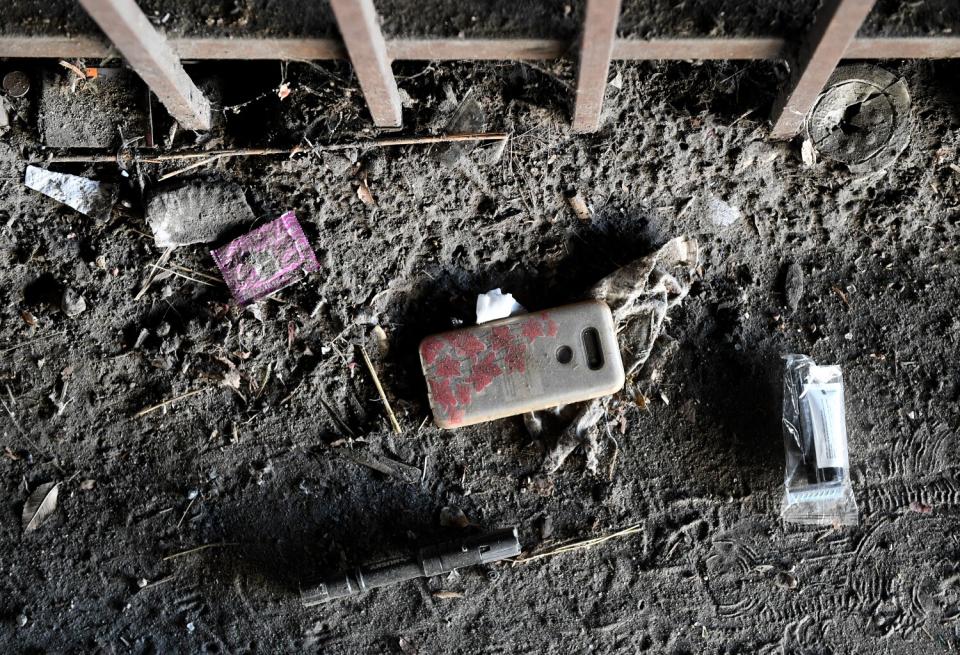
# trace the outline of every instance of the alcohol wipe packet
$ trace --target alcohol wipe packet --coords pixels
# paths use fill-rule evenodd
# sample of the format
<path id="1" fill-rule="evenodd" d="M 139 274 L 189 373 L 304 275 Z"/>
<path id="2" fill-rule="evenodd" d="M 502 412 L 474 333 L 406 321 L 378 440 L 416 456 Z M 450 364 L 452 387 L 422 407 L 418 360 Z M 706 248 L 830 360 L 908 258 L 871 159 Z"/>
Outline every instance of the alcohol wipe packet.
<path id="1" fill-rule="evenodd" d="M 807 355 L 791 354 L 785 356 L 783 411 L 782 423 L 786 459 L 785 488 L 780 514 L 785 522 L 815 525 L 856 525 L 860 516 L 850 482 L 842 372 L 839 366 L 819 366 Z"/>

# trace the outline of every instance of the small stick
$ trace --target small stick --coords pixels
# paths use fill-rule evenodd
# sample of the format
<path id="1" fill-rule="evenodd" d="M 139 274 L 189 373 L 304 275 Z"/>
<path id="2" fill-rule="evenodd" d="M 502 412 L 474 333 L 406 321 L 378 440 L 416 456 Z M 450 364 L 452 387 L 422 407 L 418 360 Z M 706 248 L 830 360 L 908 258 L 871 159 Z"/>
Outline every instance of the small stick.
<path id="1" fill-rule="evenodd" d="M 641 531 L 643 527 L 642 524 L 637 524 L 600 537 L 580 540 L 568 543 L 538 554 L 511 560 L 515 563 L 525 563 L 544 558 L 588 548 L 598 545 L 614 538 L 630 535 Z"/>
<path id="2" fill-rule="evenodd" d="M 372 377 L 377 390 L 385 407 L 391 424 L 396 434 L 402 434 L 402 430 L 398 422 L 372 363 L 364 347 L 361 344 L 360 349 L 366 365 Z"/>
<path id="3" fill-rule="evenodd" d="M 162 253 L 153 269 L 148 275 L 142 287 L 133 300 L 139 300 L 148 290 L 157 274 L 157 267 L 166 264 L 173 252 L 174 247 L 169 247 Z"/>
<path id="4" fill-rule="evenodd" d="M 139 418 L 152 412 L 166 407 L 178 401 L 201 393 L 208 390 L 209 386 L 203 388 L 194 390 L 167 400 L 152 406 L 142 409 L 134 415 L 134 418 Z"/>
<path id="5" fill-rule="evenodd" d="M 141 588 L 140 589 L 141 592 L 163 584 L 175 578 L 171 575 L 161 579 L 148 584 Z"/>
<path id="6" fill-rule="evenodd" d="M 169 555 L 162 558 L 162 561 L 167 561 L 190 554 L 213 548 L 226 547 L 230 547 L 240 545 L 236 542 L 219 542 L 215 543 L 207 544 L 194 548 Z"/>
<path id="7" fill-rule="evenodd" d="M 156 264 L 150 264 L 151 267 L 165 271 L 179 277 L 204 285 L 209 286 L 217 286 L 210 282 L 192 277 L 190 276 L 176 271 Z"/>
<path id="8" fill-rule="evenodd" d="M 157 181 L 163 181 L 180 174 L 219 160 L 223 156 L 214 156 L 207 159 L 201 160 L 187 166 L 165 174 L 159 177 Z"/>
<path id="9" fill-rule="evenodd" d="M 509 133 L 492 132 L 490 133 L 464 133 L 433 135 L 414 137 L 401 137 L 376 139 L 370 142 L 359 142 L 355 143 L 322 145 L 316 146 L 320 150 L 339 150 L 369 146 L 384 147 L 431 144 L 438 143 L 472 141 L 502 141 L 509 138 Z"/>
<path id="10" fill-rule="evenodd" d="M 223 284 L 223 280 L 220 278 L 204 272 L 195 270 L 176 264 L 169 264 L 173 268 L 206 279 L 219 284 Z"/>
<path id="11" fill-rule="evenodd" d="M 20 344 L 0 350 L 0 356 L 19 349 L 25 346 L 44 341 L 57 336 L 61 336 L 65 334 L 65 332 L 54 332 L 56 333 L 49 334 L 29 340 L 20 343 Z"/>
<path id="12" fill-rule="evenodd" d="M 177 524 L 176 528 L 178 531 L 186 517 L 196 500 L 199 496 L 199 494 L 191 499 L 189 503 Z"/>

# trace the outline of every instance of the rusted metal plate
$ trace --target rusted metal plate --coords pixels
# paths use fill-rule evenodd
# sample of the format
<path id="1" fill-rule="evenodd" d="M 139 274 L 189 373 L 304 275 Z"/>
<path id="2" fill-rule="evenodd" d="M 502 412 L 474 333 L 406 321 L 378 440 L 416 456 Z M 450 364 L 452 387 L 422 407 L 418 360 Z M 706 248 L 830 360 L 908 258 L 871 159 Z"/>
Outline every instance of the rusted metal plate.
<path id="1" fill-rule="evenodd" d="M 581 39 L 573 124 L 574 132 L 592 132 L 598 130 L 610 63 L 613 51 L 621 4 L 620 0 L 588 0 L 585 12 L 584 24 Z"/>
<path id="2" fill-rule="evenodd" d="M 343 40 L 375 124 L 381 127 L 400 127 L 402 123 L 401 103 L 395 78 L 392 72 L 386 46 L 372 0 L 331 0 L 331 5 Z"/>
<path id="3" fill-rule="evenodd" d="M 790 85 L 780 96 L 773 111 L 774 123 L 770 136 L 774 139 L 790 139 L 798 134 L 808 113 L 812 108 L 820 93 L 855 37 L 857 31 L 874 5 L 875 0 L 826 0 L 820 9 L 806 41 L 800 51 Z"/>
<path id="4" fill-rule="evenodd" d="M 186 129 L 209 130 L 211 121 L 209 102 L 185 72 L 177 56 L 163 37 L 153 26 L 133 0 L 80 0 L 80 4 L 114 44 L 130 65 L 151 89 L 175 119 Z"/>

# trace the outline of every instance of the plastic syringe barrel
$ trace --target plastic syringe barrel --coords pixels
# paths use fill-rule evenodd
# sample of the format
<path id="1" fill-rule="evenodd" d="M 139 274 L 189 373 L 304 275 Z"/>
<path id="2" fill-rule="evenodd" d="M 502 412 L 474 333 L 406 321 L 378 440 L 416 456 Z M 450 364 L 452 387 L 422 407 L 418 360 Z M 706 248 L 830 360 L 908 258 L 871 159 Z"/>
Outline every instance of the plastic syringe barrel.
<path id="1" fill-rule="evenodd" d="M 521 549 L 515 527 L 464 538 L 425 547 L 419 550 L 416 559 L 393 561 L 363 567 L 329 576 L 319 585 L 303 592 L 303 603 L 310 605 L 356 595 L 368 590 L 420 577 L 425 577 L 448 573 L 463 567 L 490 563 L 519 554 Z"/>

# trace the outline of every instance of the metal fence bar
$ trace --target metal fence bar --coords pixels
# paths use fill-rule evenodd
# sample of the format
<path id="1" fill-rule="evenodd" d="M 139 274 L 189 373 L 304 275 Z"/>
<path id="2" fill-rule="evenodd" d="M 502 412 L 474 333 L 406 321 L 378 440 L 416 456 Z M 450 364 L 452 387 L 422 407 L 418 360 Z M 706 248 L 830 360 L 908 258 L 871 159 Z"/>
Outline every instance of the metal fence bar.
<path id="1" fill-rule="evenodd" d="M 210 104 L 186 73 L 179 59 L 164 38 L 153 26 L 133 0 L 80 0 L 80 3 L 169 112 L 184 128 L 199 130 L 209 130 L 211 123 Z"/>
<path id="2" fill-rule="evenodd" d="M 611 58 L 613 51 L 621 4 L 621 0 L 587 0 L 580 49 L 573 123 L 573 129 L 577 132 L 592 132 L 598 130 Z"/>
<path id="3" fill-rule="evenodd" d="M 858 38 L 854 40 L 844 54 L 844 59 L 941 59 L 960 58 L 960 37 L 900 37 Z"/>
<path id="4" fill-rule="evenodd" d="M 572 42 L 556 39 L 396 39 L 386 41 L 388 58 L 396 60 L 549 60 L 561 58 L 573 50 Z M 196 38 L 168 38 L 169 45 L 182 60 L 335 60 L 348 58 L 343 45 L 338 39 L 232 37 Z M 786 43 L 782 38 L 702 38 L 642 40 L 621 38 L 614 42 L 612 60 L 755 60 L 784 58 Z M 842 59 L 943 59 L 960 58 L 960 36 L 937 37 L 861 37 L 853 40 Z M 103 58 L 115 53 L 108 43 L 98 36 L 61 37 L 0 35 L 0 58 Z"/>
<path id="5" fill-rule="evenodd" d="M 655 39 L 651 40 L 617 39 L 614 44 L 612 59 L 617 60 L 756 60 L 783 59 L 786 42 L 779 38 L 684 38 L 682 39 Z"/>
<path id="6" fill-rule="evenodd" d="M 379 25 L 372 0 L 331 0 L 331 5 L 345 45 L 375 125 L 382 127 L 400 127 L 402 123 L 402 112 L 399 92 L 391 67 L 384 38 Z"/>
<path id="7" fill-rule="evenodd" d="M 782 93 L 774 107 L 774 125 L 769 136 L 774 139 L 790 139 L 800 131 L 804 120 L 825 85 L 852 42 L 858 30 L 874 5 L 875 0 L 826 0 L 821 7 L 805 43 L 802 47 L 790 86 Z"/>

